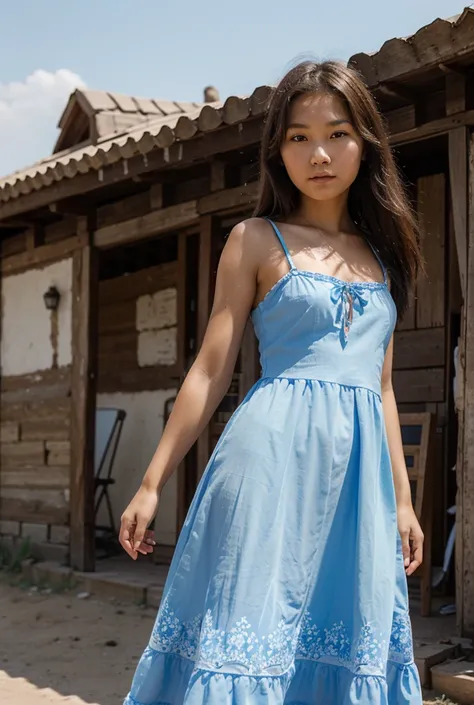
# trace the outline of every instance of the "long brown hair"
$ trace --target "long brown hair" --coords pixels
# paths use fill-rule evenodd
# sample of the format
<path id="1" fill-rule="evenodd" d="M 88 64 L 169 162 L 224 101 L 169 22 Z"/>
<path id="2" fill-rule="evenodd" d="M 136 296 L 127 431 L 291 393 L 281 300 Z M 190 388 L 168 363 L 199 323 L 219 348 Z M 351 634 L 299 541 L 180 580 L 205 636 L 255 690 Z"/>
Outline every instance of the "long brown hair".
<path id="1" fill-rule="evenodd" d="M 392 293 L 400 316 L 405 311 L 420 262 L 417 221 L 404 188 L 392 154 L 382 119 L 372 95 L 357 72 L 341 63 L 329 61 L 323 63 L 303 62 L 289 71 L 275 90 L 271 100 L 262 138 L 260 165 L 260 196 L 254 215 L 258 217 L 267 217 L 285 221 L 298 205 L 300 193 L 291 181 L 281 160 L 280 148 L 285 135 L 291 101 L 301 94 L 318 92 L 333 93 L 344 102 L 350 114 L 356 130 L 365 142 L 364 157 L 357 177 L 350 189 L 348 203 L 350 217 L 378 252 L 389 273 Z"/>

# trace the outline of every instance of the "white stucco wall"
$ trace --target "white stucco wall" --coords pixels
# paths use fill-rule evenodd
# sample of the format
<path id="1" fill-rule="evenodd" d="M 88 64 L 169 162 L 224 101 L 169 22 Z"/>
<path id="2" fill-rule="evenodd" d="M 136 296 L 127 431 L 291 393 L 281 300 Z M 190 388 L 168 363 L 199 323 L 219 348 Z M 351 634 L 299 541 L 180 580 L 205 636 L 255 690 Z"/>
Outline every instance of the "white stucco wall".
<path id="1" fill-rule="evenodd" d="M 2 283 L 2 328 L 1 351 L 1 373 L 5 376 L 26 374 L 51 368 L 53 363 L 53 349 L 51 339 L 51 312 L 46 309 L 42 295 L 54 284 L 61 295 L 58 311 L 58 366 L 70 365 L 72 357 L 71 345 L 72 335 L 71 315 L 72 305 L 72 262 L 70 258 L 41 269 L 35 269 L 16 275 L 5 277 Z"/>
<path id="2" fill-rule="evenodd" d="M 115 461 L 113 476 L 117 481 L 110 492 L 113 509 L 118 530 L 121 515 L 141 483 L 142 478 L 155 451 L 163 429 L 163 414 L 165 400 L 176 395 L 173 390 L 132 393 L 98 394 L 97 401 L 97 408 L 119 408 L 127 411 L 122 434 Z M 174 545 L 176 540 L 177 496 L 177 472 L 170 479 L 164 489 L 155 525 L 157 542 L 168 545 Z M 102 521 L 105 516 L 105 504 L 101 509 L 99 520 Z"/>

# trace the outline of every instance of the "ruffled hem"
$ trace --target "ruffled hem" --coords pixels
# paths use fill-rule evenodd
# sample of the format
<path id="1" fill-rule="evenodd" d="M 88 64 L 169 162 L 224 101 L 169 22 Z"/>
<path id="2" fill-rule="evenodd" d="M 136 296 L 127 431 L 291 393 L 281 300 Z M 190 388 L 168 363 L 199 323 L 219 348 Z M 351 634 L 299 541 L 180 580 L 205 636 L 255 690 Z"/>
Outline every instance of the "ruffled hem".
<path id="1" fill-rule="evenodd" d="M 297 660 L 290 670 L 280 676 L 257 676 L 219 673 L 196 668 L 193 662 L 173 654 L 165 654 L 148 648 L 143 655 L 136 672 L 130 693 L 124 701 L 125 705 L 334 705 L 422 705 L 422 700 L 419 676 L 415 665 L 388 662 L 386 677 L 373 675 L 358 675 L 344 667 L 313 661 Z"/>

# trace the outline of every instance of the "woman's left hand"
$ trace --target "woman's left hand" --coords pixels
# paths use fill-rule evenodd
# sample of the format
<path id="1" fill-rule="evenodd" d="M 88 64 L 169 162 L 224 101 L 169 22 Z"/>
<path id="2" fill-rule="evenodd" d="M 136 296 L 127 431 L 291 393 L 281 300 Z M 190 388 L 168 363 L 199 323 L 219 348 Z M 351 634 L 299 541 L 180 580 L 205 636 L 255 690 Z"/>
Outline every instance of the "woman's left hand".
<path id="1" fill-rule="evenodd" d="M 397 512 L 398 524 L 398 528 L 401 538 L 405 571 L 407 576 L 411 575 L 416 571 L 423 561 L 423 548 L 424 536 L 412 506 L 398 508 Z"/>

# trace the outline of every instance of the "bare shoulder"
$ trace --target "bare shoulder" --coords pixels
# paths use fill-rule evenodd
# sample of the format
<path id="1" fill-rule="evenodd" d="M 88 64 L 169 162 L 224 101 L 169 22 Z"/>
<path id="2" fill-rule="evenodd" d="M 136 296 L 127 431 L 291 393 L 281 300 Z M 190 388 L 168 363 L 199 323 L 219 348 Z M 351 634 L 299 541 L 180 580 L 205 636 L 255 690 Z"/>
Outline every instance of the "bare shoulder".
<path id="1" fill-rule="evenodd" d="M 272 242 L 271 234 L 272 230 L 270 224 L 264 218 L 252 217 L 239 222 L 235 225 L 229 235 L 226 247 L 235 251 L 240 249 L 247 254 L 249 258 L 254 260 L 258 264 L 268 251 L 268 247 Z"/>
<path id="2" fill-rule="evenodd" d="M 254 239 L 259 236 L 264 236 L 270 226 L 268 222 L 264 218 L 252 217 L 241 221 L 234 226 L 229 236 L 238 239 L 245 239 L 252 238 Z"/>

